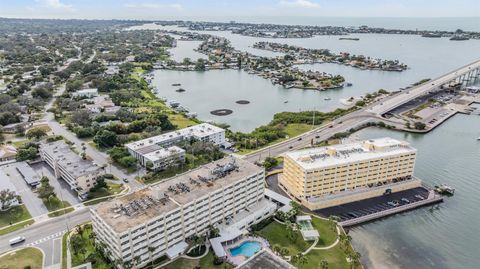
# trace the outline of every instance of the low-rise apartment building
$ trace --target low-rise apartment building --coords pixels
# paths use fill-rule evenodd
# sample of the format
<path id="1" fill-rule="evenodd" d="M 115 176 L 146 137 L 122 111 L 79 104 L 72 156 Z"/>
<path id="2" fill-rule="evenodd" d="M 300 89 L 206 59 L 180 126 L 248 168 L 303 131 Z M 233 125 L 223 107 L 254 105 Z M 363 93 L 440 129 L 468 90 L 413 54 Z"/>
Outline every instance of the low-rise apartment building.
<path id="1" fill-rule="evenodd" d="M 188 239 L 195 235 L 205 234 L 211 226 L 225 226 L 237 229 L 245 229 L 250 225 L 258 222 L 274 213 L 276 206 L 264 198 L 264 169 L 246 161 L 232 157 L 226 157 L 165 181 L 101 204 L 91 210 L 93 226 L 97 239 L 105 244 L 112 259 L 127 262 L 137 261 L 137 265 L 141 266 L 159 257 L 166 255 L 171 258 L 176 257 L 186 250 Z M 236 216 L 240 218 L 242 223 L 235 223 Z M 255 216 L 251 220 L 249 216 Z"/>
<path id="2" fill-rule="evenodd" d="M 47 163 L 53 170 L 56 178 L 61 178 L 68 183 L 72 190 L 75 190 L 78 194 L 80 198 L 85 198 L 85 196 L 88 192 L 96 183 L 98 177 L 104 174 L 104 169 L 98 166 L 92 162 L 87 160 L 83 160 L 79 155 L 72 151 L 69 145 L 62 140 L 41 145 L 40 152 L 41 159 Z"/>
<path id="3" fill-rule="evenodd" d="M 292 197 L 311 210 L 324 208 L 373 197 L 381 195 L 387 192 L 394 192 L 421 186 L 421 181 L 413 177 L 416 154 L 416 149 L 412 148 L 408 143 L 390 138 L 380 138 L 360 142 L 294 151 L 285 154 L 284 163 L 284 172 L 279 181 L 279 185 Z"/>
<path id="4" fill-rule="evenodd" d="M 225 130 L 216 126 L 207 123 L 204 123 L 178 130 L 141 140 L 127 144 L 125 146 L 130 154 L 136 158 L 142 166 L 146 166 L 147 161 L 148 161 L 146 156 L 163 148 L 168 148 L 181 141 L 194 138 L 199 141 L 209 142 L 216 145 L 220 146 L 225 143 Z M 166 159 L 177 158 L 177 152 L 174 152 L 174 156 L 170 156 L 166 154 L 161 155 Z M 159 160 L 159 162 L 163 162 L 163 160 Z"/>
<path id="5" fill-rule="evenodd" d="M 140 163 L 152 170 L 163 170 L 169 167 L 176 166 L 185 163 L 185 150 L 179 147 L 175 146 L 164 148 L 160 148 L 152 152 L 146 153 L 141 160 L 146 163 Z"/>

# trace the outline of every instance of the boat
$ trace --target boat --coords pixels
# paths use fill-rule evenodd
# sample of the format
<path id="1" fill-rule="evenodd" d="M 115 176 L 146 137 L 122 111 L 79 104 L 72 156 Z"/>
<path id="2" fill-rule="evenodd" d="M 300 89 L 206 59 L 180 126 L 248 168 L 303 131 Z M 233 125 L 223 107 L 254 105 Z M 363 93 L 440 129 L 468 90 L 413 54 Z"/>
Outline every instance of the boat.
<path id="1" fill-rule="evenodd" d="M 455 191 L 455 189 L 454 188 L 449 186 L 445 184 L 442 184 L 438 186 L 435 186 L 435 192 L 440 193 L 438 194 L 453 195 Z"/>
<path id="2" fill-rule="evenodd" d="M 476 139 L 479 140 L 480 140 L 480 136 Z"/>
<path id="3" fill-rule="evenodd" d="M 174 86 L 181 86 L 181 84 L 179 83 L 174 83 L 170 85 Z"/>
<path id="4" fill-rule="evenodd" d="M 434 33 L 431 32 L 427 33 L 426 33 L 422 35 L 422 37 L 431 38 L 440 38 L 441 36 L 442 35 L 438 33 Z"/>
<path id="5" fill-rule="evenodd" d="M 347 82 L 346 85 L 348 87 L 352 86 L 353 84 L 349 82 Z"/>
<path id="6" fill-rule="evenodd" d="M 354 41 L 358 41 L 361 39 L 359 38 L 346 37 L 342 37 L 338 39 L 341 40 L 347 40 Z"/>
<path id="7" fill-rule="evenodd" d="M 284 101 L 284 103 L 288 103 L 288 99 L 287 101 Z"/>
<path id="8" fill-rule="evenodd" d="M 331 100 L 331 98 L 330 97 L 326 97 L 326 98 L 323 99 L 327 101 Z"/>
<path id="9" fill-rule="evenodd" d="M 469 38 L 465 36 L 461 35 L 455 35 L 449 39 L 452 41 L 462 41 L 469 40 Z"/>

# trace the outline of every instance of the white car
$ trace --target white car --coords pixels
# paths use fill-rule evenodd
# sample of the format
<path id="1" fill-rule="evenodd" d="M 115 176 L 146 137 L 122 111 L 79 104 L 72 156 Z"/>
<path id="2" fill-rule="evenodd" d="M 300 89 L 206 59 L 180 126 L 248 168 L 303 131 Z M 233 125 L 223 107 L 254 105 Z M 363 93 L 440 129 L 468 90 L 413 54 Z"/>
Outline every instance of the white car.
<path id="1" fill-rule="evenodd" d="M 21 236 L 17 237 L 16 237 L 9 240 L 9 244 L 12 246 L 14 245 L 25 241 L 25 237 Z"/>

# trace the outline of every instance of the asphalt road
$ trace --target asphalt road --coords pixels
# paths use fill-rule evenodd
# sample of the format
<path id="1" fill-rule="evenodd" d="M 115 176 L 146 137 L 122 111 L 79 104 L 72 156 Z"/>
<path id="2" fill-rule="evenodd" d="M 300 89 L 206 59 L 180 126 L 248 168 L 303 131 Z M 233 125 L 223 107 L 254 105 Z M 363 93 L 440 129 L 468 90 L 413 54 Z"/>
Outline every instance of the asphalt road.
<path id="1" fill-rule="evenodd" d="M 14 246 L 17 247 L 33 246 L 40 247 L 45 253 L 45 261 L 44 265 L 45 267 L 53 265 L 59 262 L 59 253 L 61 253 L 61 247 L 57 246 L 56 238 L 61 238 L 64 233 L 68 230 L 72 230 L 76 225 L 84 223 L 90 220 L 89 210 L 86 207 L 68 214 L 44 221 L 39 223 L 35 223 L 23 229 L 15 231 L 6 235 L 0 236 L 0 253 L 2 253 L 13 249 L 9 244 L 9 240 L 18 236 L 23 236 L 27 239 L 24 243 Z"/>

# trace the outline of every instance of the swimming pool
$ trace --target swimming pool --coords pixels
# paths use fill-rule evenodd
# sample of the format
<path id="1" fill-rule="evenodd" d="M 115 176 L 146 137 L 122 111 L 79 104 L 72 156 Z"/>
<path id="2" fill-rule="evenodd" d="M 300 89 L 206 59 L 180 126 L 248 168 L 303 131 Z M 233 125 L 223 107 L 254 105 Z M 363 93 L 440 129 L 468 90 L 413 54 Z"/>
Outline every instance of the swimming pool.
<path id="1" fill-rule="evenodd" d="M 262 247 L 260 243 L 259 242 L 251 241 L 247 241 L 245 242 L 244 242 L 240 245 L 234 248 L 229 249 L 232 256 L 236 256 L 241 255 L 246 257 L 250 257 L 254 255 L 256 252 L 260 251 Z"/>

